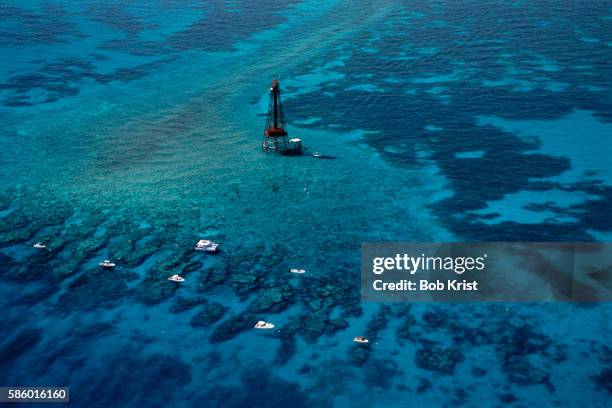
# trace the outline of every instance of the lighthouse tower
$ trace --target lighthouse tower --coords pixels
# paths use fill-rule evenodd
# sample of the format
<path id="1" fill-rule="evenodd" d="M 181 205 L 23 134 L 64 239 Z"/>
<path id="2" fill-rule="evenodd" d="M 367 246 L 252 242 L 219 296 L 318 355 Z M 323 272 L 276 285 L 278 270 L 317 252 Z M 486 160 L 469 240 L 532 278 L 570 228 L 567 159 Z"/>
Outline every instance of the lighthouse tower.
<path id="1" fill-rule="evenodd" d="M 270 89 L 270 99 L 264 133 L 264 139 L 262 145 L 262 150 L 267 152 L 271 151 L 275 151 L 284 155 L 297 155 L 302 153 L 302 149 L 301 140 L 296 138 L 289 139 L 287 131 L 284 113 L 281 100 L 280 84 L 278 80 L 273 80 Z"/>

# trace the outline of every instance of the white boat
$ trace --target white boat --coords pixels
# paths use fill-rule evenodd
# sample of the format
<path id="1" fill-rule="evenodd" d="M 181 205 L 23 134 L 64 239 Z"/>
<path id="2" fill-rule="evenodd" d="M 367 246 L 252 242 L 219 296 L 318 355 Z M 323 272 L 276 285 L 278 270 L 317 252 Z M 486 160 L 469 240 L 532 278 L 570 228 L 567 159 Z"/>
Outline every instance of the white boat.
<path id="1" fill-rule="evenodd" d="M 313 158 L 322 159 L 335 159 L 335 157 L 333 156 L 325 155 L 319 152 L 316 152 L 312 153 L 312 155 Z"/>
<path id="2" fill-rule="evenodd" d="M 34 244 L 33 243 L 33 247 L 39 249 L 45 249 L 47 248 L 46 245 L 39 242 L 38 242 Z"/>
<path id="3" fill-rule="evenodd" d="M 354 338 L 353 341 L 357 343 L 365 344 L 369 343 L 369 340 L 367 338 L 360 336 L 358 336 Z"/>
<path id="4" fill-rule="evenodd" d="M 185 280 L 184 278 L 179 275 L 175 274 L 168 278 L 169 281 L 178 282 L 184 282 Z"/>
<path id="5" fill-rule="evenodd" d="M 205 248 L 205 251 L 208 252 L 217 252 L 219 245 L 218 243 L 212 242 L 210 245 Z"/>
<path id="6" fill-rule="evenodd" d="M 219 244 L 215 242 L 209 240 L 205 240 L 203 239 L 198 241 L 195 248 L 194 249 L 199 251 L 212 252 L 217 252 L 218 250 Z"/>
<path id="7" fill-rule="evenodd" d="M 306 271 L 304 269 L 300 269 L 292 268 L 290 269 L 290 273 L 300 274 L 304 274 Z"/>
<path id="8" fill-rule="evenodd" d="M 258 321 L 254 326 L 255 329 L 271 329 L 275 327 L 274 324 L 268 322 L 262 321 Z"/>
<path id="9" fill-rule="evenodd" d="M 101 268 L 111 269 L 115 267 L 117 265 L 109 260 L 104 260 L 104 261 L 99 263 L 99 266 L 103 267 Z"/>

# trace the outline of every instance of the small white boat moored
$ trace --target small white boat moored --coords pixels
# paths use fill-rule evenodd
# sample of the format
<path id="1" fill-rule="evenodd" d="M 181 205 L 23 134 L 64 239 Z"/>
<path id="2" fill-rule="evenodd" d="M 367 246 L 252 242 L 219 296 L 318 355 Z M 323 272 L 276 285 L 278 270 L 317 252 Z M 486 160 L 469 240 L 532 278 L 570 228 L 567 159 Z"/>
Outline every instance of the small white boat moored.
<path id="1" fill-rule="evenodd" d="M 369 343 L 369 340 L 367 338 L 360 336 L 358 336 L 354 338 L 353 341 L 357 343 L 365 344 Z"/>
<path id="2" fill-rule="evenodd" d="M 255 329 L 271 329 L 275 327 L 274 324 L 268 322 L 262 321 L 258 321 L 254 326 Z"/>
<path id="3" fill-rule="evenodd" d="M 104 261 L 99 263 L 99 266 L 106 269 L 111 269 L 115 267 L 117 265 L 109 260 L 104 260 Z"/>
<path id="4" fill-rule="evenodd" d="M 300 274 L 304 274 L 306 271 L 303 269 L 291 268 L 290 271 L 290 273 Z"/>
<path id="5" fill-rule="evenodd" d="M 336 157 L 323 154 L 319 152 L 314 152 L 313 154 L 312 152 L 312 157 L 318 159 L 335 159 Z"/>
<path id="6" fill-rule="evenodd" d="M 218 250 L 219 244 L 215 242 L 209 240 L 205 240 L 203 239 L 198 241 L 195 248 L 194 249 L 199 251 L 212 252 L 217 252 Z"/>
<path id="7" fill-rule="evenodd" d="M 36 242 L 38 243 L 33 244 L 33 248 L 41 249 L 45 249 L 47 248 L 46 245 L 40 242 Z"/>
<path id="8" fill-rule="evenodd" d="M 169 281 L 178 282 L 184 282 L 185 280 L 184 278 L 177 274 L 174 274 L 168 278 Z"/>

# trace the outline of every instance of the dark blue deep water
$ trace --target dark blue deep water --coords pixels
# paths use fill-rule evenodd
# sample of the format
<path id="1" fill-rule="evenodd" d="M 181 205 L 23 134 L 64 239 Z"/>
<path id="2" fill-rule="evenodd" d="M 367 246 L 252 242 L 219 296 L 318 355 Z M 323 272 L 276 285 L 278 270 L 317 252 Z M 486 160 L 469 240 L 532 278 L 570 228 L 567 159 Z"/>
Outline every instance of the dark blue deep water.
<path id="1" fill-rule="evenodd" d="M 359 301 L 359 248 L 366 241 L 612 241 L 612 6 L 607 1 L 308 1 L 24 1 L 2 0 L 0 10 L 0 386 L 70 386 L 72 407 L 308 406 L 367 407 L 610 406 L 612 391 L 611 305 L 607 304 L 366 304 Z M 310 148 L 338 159 L 284 158 L 260 152 L 270 79 L 281 78 L 289 130 Z M 220 241 L 224 251 L 216 257 L 193 252 L 193 244 L 204 236 Z M 250 329 L 259 318 L 274 322 L 279 330 L 264 332 Z M 369 348 L 356 347 L 351 338 L 364 334 L 373 342 Z M 117 262 L 115 271 L 102 271 L 97 263 L 107 258 Z M 187 280 L 178 286 L 166 279 L 177 272 Z M 305 275 L 288 274 L 290 267 L 306 268 Z M 31 248 L 36 241 L 46 242 L 49 251 Z"/>

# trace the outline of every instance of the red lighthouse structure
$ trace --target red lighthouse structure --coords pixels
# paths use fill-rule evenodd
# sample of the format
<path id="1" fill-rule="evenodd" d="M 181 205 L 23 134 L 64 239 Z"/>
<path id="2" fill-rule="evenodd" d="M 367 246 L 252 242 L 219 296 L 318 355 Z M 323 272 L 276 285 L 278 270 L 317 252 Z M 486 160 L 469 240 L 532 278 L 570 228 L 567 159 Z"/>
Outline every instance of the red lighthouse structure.
<path id="1" fill-rule="evenodd" d="M 302 153 L 302 149 L 301 140 L 296 138 L 289 139 L 287 131 L 284 113 L 281 100 L 281 93 L 279 80 L 273 80 L 270 89 L 270 99 L 264 133 L 264 138 L 262 146 L 262 150 L 267 152 L 271 151 L 275 151 L 284 155 L 298 155 Z"/>

